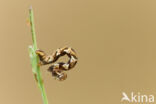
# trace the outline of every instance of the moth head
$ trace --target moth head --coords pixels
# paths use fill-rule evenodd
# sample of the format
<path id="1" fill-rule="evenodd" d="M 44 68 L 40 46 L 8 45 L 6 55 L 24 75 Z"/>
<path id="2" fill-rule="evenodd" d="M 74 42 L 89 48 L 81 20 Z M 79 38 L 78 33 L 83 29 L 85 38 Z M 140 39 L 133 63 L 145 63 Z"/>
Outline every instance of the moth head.
<path id="1" fill-rule="evenodd" d="M 67 74 L 63 72 L 54 72 L 53 70 L 52 75 L 56 80 L 62 81 L 66 79 L 67 79 Z"/>
<path id="2" fill-rule="evenodd" d="M 66 79 L 67 78 L 67 74 L 65 73 L 61 73 L 57 76 L 57 80 L 62 81 Z"/>

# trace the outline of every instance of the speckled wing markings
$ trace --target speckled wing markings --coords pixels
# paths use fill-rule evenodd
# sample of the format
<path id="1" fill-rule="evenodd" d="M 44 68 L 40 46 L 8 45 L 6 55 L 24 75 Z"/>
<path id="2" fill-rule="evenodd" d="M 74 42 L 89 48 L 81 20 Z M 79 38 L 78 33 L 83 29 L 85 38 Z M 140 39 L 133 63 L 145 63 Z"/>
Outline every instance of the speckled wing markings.
<path id="1" fill-rule="evenodd" d="M 36 53 L 39 57 L 40 59 L 40 61 L 39 65 L 43 65 L 55 63 L 49 67 L 48 70 L 48 71 L 52 72 L 52 77 L 53 75 L 56 79 L 61 81 L 66 79 L 67 78 L 67 74 L 63 72 L 66 71 L 67 71 L 73 68 L 76 64 L 78 60 L 77 55 L 76 57 L 76 52 L 74 51 L 75 50 L 69 47 L 63 47 L 65 48 L 60 48 L 55 51 L 52 55 L 47 55 L 44 51 L 40 50 L 37 50 Z M 62 62 L 54 63 L 62 56 L 63 56 L 66 55 L 70 58 L 69 59 L 67 63 Z"/>

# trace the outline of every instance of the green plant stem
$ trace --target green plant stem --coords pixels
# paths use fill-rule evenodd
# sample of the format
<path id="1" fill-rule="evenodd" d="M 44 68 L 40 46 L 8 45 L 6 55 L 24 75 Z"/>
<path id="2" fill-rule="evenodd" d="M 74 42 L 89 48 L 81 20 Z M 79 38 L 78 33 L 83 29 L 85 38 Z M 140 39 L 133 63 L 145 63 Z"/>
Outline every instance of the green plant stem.
<path id="1" fill-rule="evenodd" d="M 35 50 L 37 50 L 37 44 L 35 31 L 34 20 L 33 10 L 31 6 L 29 10 L 30 22 L 32 35 L 33 45 Z"/>
<path id="2" fill-rule="evenodd" d="M 30 21 L 31 29 L 32 37 L 33 45 L 31 46 L 29 46 L 29 54 L 31 59 L 32 69 L 34 76 L 35 79 L 41 92 L 43 101 L 44 104 L 48 104 L 48 102 L 44 86 L 41 74 L 39 64 L 38 66 L 39 61 L 39 57 L 36 55 L 35 51 L 37 50 L 37 46 L 36 37 L 34 23 L 33 10 L 31 6 L 29 10 Z"/>

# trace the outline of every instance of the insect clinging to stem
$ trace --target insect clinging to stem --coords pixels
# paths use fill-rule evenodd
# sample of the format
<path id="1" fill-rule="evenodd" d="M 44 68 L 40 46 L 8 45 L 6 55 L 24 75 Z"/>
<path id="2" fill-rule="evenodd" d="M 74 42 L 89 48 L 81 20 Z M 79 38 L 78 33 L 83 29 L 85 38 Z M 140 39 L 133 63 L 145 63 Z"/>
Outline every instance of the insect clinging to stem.
<path id="1" fill-rule="evenodd" d="M 52 72 L 52 76 L 56 78 L 57 80 L 62 81 L 66 79 L 67 78 L 67 74 L 63 71 L 67 71 L 73 68 L 76 64 L 78 60 L 76 53 L 74 49 L 70 47 L 63 47 L 65 48 L 60 48 L 56 50 L 53 54 L 49 55 L 47 55 L 44 51 L 40 50 L 36 50 L 36 53 L 39 57 L 40 61 L 39 65 L 41 66 L 41 65 L 52 64 L 50 67 L 49 66 L 48 71 Z M 66 63 L 63 62 L 54 63 L 54 61 L 55 62 L 61 57 L 65 55 L 67 55 L 69 58 L 68 62 Z M 53 64 L 51 63 L 53 63 L 55 64 Z"/>

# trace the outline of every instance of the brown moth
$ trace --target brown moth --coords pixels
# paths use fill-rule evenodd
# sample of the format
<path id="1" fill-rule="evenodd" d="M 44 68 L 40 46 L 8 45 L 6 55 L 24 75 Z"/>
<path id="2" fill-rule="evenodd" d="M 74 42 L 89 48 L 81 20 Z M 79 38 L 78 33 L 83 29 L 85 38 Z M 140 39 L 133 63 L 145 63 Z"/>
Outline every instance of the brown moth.
<path id="1" fill-rule="evenodd" d="M 39 65 L 41 66 L 42 65 L 50 64 L 54 63 L 54 64 L 49 67 L 48 70 L 48 71 L 52 72 L 52 76 L 56 78 L 55 79 L 62 81 L 66 79 L 67 78 L 67 74 L 63 72 L 66 71 L 67 71 L 73 68 L 76 64 L 78 60 L 77 55 L 76 57 L 76 52 L 74 51 L 75 50 L 69 47 L 63 47 L 65 48 L 60 48 L 55 51 L 52 55 L 47 55 L 44 51 L 40 50 L 36 50 L 36 53 L 39 57 L 40 61 Z M 70 58 L 69 59 L 67 63 L 62 62 L 56 63 L 53 62 L 55 62 L 62 56 L 63 56 L 66 55 Z"/>

